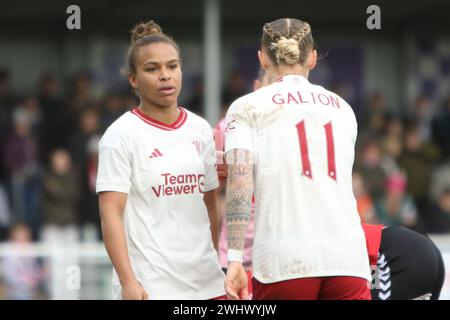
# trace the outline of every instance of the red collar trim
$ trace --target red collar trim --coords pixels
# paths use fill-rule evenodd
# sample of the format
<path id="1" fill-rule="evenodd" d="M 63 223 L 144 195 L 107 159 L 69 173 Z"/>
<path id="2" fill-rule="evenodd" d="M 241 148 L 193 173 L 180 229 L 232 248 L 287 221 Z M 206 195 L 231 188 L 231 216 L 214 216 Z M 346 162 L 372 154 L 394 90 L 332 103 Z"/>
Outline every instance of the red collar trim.
<path id="1" fill-rule="evenodd" d="M 172 131 L 180 128 L 186 121 L 187 117 L 187 113 L 185 109 L 180 107 L 178 109 L 180 112 L 179 116 L 176 121 L 171 124 L 167 124 L 163 122 L 154 119 L 142 113 L 138 107 L 137 107 L 130 111 L 142 120 L 142 121 L 147 122 L 146 123 L 163 130 Z"/>

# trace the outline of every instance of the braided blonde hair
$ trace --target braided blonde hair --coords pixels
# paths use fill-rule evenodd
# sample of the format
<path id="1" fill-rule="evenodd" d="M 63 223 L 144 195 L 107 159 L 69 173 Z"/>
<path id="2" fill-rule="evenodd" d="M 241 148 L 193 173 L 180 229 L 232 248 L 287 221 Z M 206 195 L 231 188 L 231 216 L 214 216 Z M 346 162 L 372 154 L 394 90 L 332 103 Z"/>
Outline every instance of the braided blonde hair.
<path id="1" fill-rule="evenodd" d="M 305 63 L 309 53 L 316 46 L 312 37 L 310 24 L 296 19 L 284 18 L 265 24 L 263 28 L 263 34 L 261 42 L 262 49 L 265 49 L 271 59 L 278 64 L 286 64 L 290 65 L 298 63 L 303 64 Z"/>

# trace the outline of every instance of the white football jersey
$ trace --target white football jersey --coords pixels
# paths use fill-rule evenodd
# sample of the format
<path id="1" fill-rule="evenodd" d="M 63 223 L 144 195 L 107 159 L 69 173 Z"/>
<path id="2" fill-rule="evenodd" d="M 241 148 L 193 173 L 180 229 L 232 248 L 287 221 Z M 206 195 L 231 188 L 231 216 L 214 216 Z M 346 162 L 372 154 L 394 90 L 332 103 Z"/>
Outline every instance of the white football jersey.
<path id="1" fill-rule="evenodd" d="M 208 299 L 224 295 L 224 275 L 220 267 L 217 253 L 214 248 L 211 236 L 209 217 L 203 199 L 203 193 L 218 188 L 218 180 L 215 165 L 216 160 L 212 129 L 204 119 L 182 108 L 178 119 L 175 123 L 168 125 L 150 118 L 136 108 L 121 116 L 106 131 L 99 144 L 99 165 L 96 192 L 113 191 L 128 193 L 128 197 L 124 215 L 124 221 L 129 255 L 134 273 L 148 294 L 149 299 Z M 116 298 L 120 298 L 120 284 L 115 270 L 113 276 L 113 288 Z"/>
<path id="2" fill-rule="evenodd" d="M 231 105 L 226 117 L 227 125 L 225 143 L 225 150 L 244 149 L 251 151 L 255 158 L 255 234 L 253 252 L 253 275 L 261 283 L 269 283 L 297 278 L 335 276 L 355 276 L 370 280 L 370 270 L 365 240 L 352 189 L 352 170 L 354 158 L 354 147 L 357 135 L 357 123 L 352 108 L 341 98 L 320 86 L 314 85 L 302 76 L 289 75 L 272 84 L 240 98 Z"/>

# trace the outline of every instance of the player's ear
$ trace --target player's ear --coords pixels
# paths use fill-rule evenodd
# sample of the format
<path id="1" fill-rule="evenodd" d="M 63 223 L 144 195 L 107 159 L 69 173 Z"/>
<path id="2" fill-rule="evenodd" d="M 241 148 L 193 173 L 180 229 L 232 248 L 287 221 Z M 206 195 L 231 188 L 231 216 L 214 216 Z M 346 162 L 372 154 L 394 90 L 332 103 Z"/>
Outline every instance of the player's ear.
<path id="1" fill-rule="evenodd" d="M 317 52 L 314 48 L 309 55 L 308 57 L 307 64 L 309 70 L 313 70 L 315 67 L 317 63 Z"/>
<path id="2" fill-rule="evenodd" d="M 138 89 L 137 79 L 136 74 L 130 72 L 129 74 L 128 72 L 128 80 L 133 89 L 136 90 Z"/>
<path id="3" fill-rule="evenodd" d="M 261 68 L 265 70 L 268 68 L 267 57 L 265 53 L 261 50 L 258 50 L 258 57 L 260 64 Z"/>

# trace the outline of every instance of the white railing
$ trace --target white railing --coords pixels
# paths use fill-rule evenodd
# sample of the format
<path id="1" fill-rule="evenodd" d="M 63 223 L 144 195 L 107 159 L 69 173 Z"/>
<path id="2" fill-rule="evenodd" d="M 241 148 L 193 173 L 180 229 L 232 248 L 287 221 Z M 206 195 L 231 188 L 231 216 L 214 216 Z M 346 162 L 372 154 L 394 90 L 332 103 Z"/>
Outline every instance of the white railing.
<path id="1" fill-rule="evenodd" d="M 111 286 L 112 266 L 102 241 L 97 243 L 86 243 L 64 244 L 60 243 L 50 244 L 35 243 L 25 247 L 19 247 L 14 245 L 4 244 L 0 244 L 0 279 L 5 285 L 8 276 L 4 267 L 6 259 L 17 258 L 18 256 L 27 257 L 32 257 L 38 260 L 40 265 L 44 272 L 41 287 L 41 291 L 45 291 L 39 297 L 50 299 L 111 299 Z M 6 286 L 4 285 L 5 295 L 1 298 L 7 298 L 6 293 Z"/>
<path id="2" fill-rule="evenodd" d="M 7 244 L 0 244 L 0 283 L 3 283 L 3 290 L 0 290 L 0 299 L 6 299 L 5 281 L 7 276 L 3 267 L 5 259 L 11 259 L 11 257 L 32 257 L 39 260 L 40 264 L 46 271 L 42 281 L 41 290 L 45 293 L 38 296 L 39 299 L 71 299 L 75 300 L 98 299 L 111 299 L 111 284 L 112 266 L 102 241 L 92 243 L 79 243 L 68 245 L 57 243 L 51 245 L 38 243 L 31 244 L 25 248 L 21 248 Z M 440 236 L 430 236 L 442 252 L 446 269 L 446 278 L 441 294 L 441 300 L 450 300 L 450 235 Z"/>

